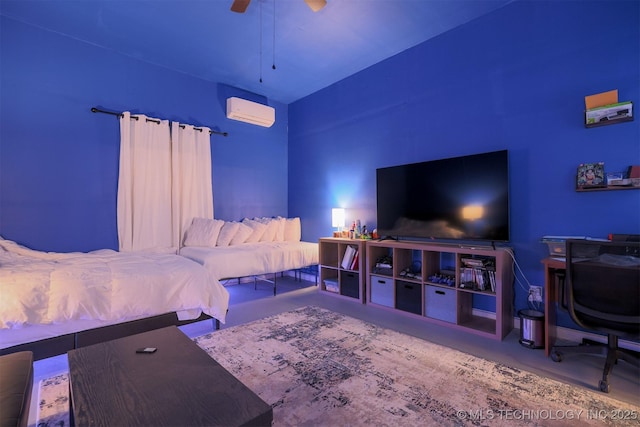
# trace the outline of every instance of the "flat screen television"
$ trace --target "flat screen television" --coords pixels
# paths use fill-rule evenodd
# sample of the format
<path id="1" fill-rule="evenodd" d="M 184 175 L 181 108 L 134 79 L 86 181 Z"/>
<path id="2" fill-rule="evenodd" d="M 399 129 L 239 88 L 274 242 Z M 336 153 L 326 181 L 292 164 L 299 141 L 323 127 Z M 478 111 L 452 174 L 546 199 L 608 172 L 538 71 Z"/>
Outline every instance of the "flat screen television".
<path id="1" fill-rule="evenodd" d="M 442 240 L 464 240 L 505 242 L 510 240 L 508 157 L 507 149 L 486 153 L 380 168 L 376 172 L 377 208 L 377 230 L 379 236 L 394 238 L 422 238 Z"/>

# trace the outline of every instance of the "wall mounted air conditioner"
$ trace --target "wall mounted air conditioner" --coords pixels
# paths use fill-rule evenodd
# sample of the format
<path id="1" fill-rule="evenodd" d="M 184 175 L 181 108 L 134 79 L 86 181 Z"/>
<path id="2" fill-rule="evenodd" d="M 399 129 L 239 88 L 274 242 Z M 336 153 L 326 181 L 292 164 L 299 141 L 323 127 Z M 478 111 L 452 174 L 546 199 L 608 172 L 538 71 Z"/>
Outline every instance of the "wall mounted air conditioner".
<path id="1" fill-rule="evenodd" d="M 275 108 L 236 97 L 231 97 L 227 99 L 227 118 L 265 127 L 271 127 L 275 121 Z"/>

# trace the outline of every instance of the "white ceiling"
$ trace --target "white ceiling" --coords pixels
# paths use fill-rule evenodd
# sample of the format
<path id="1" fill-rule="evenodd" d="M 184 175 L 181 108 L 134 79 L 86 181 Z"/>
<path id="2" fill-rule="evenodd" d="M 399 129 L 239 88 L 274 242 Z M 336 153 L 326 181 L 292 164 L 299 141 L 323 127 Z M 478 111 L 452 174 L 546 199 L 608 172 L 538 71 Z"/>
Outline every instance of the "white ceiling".
<path id="1" fill-rule="evenodd" d="M 253 0 L 244 14 L 230 12 L 231 0 L 0 0 L 0 14 L 7 17 L 199 78 L 232 86 L 284 103 L 290 103 L 409 48 L 501 7 L 515 0 L 328 0 L 325 8 L 314 14 L 303 0 Z"/>

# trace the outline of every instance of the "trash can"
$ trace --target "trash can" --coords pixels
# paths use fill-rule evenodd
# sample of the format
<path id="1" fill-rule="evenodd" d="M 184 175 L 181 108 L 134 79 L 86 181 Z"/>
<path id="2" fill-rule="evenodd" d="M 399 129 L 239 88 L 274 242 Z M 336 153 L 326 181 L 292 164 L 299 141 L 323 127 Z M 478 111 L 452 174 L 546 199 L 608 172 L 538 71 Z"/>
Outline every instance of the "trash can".
<path id="1" fill-rule="evenodd" d="M 535 349 L 544 348 L 544 314 L 538 311 L 526 309 L 528 310 L 520 310 L 518 314 L 520 318 L 520 344 L 528 348 Z"/>

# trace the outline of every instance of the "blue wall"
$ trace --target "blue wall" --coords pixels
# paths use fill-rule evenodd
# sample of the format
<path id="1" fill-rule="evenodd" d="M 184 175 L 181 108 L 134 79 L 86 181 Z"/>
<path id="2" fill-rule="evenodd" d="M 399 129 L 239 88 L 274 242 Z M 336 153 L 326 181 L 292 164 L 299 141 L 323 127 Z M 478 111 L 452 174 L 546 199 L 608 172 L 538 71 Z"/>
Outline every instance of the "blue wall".
<path id="1" fill-rule="evenodd" d="M 231 220 L 249 216 L 287 215 L 287 105 L 270 102 L 276 109 L 276 124 L 269 129 L 225 119 L 226 97 L 237 96 L 261 102 L 269 101 L 223 85 L 203 81 L 50 32 L 44 31 L 3 17 L 0 23 L 1 38 L 0 59 L 2 65 L 0 105 L 0 235 L 37 249 L 51 251 L 82 251 L 100 248 L 117 248 L 116 203 L 119 151 L 119 125 L 115 116 L 91 113 L 89 108 L 97 106 L 116 111 L 125 110 L 229 132 L 229 137 L 212 136 L 212 168 L 214 195 L 214 214 L 217 218 Z"/>
<path id="2" fill-rule="evenodd" d="M 302 217 L 303 239 L 312 241 L 331 232 L 330 208 L 346 206 L 349 220 L 360 218 L 370 229 L 375 227 L 375 168 L 501 149 L 510 150 L 512 245 L 526 277 L 535 285 L 544 281 L 540 261 L 547 253 L 539 238 L 546 234 L 567 234 L 603 237 L 610 233 L 640 233 L 640 191 L 574 192 L 576 166 L 581 162 L 604 161 L 607 171 L 618 171 L 640 162 L 640 120 L 592 129 L 583 128 L 584 96 L 618 88 L 621 100 L 631 100 L 640 106 L 640 1 L 603 1 L 573 2 L 517 1 L 495 12 L 413 48 L 288 106 L 149 64 L 5 18 L 0 18 L 0 235 L 40 250 L 70 251 L 117 247 L 116 206 L 119 131 L 116 118 L 88 111 L 93 106 L 136 112 L 198 125 L 208 125 L 230 133 L 228 138 L 212 136 L 213 179 L 215 216 L 226 220 L 252 216 L 290 215 Z M 276 106 L 276 124 L 270 130 L 225 119 L 224 103 L 227 96 L 242 96 Z M 516 286 L 516 309 L 526 305 L 524 292 Z"/>
<path id="3" fill-rule="evenodd" d="M 539 261 L 549 253 L 539 241 L 543 235 L 584 235 L 604 238 L 610 233 L 640 233 L 640 190 L 581 193 L 575 192 L 575 176 L 578 163 L 604 161 L 606 171 L 623 171 L 631 164 L 640 165 L 640 120 L 587 130 L 583 125 L 584 96 L 618 88 L 620 99 L 640 105 L 640 1 L 563 2 L 525 1 L 515 3 L 404 52 L 290 105 L 289 156 L 289 212 L 304 217 L 308 226 L 302 235 L 307 241 L 331 234 L 330 208 L 340 206 L 347 208 L 347 223 L 358 218 L 372 230 L 376 221 L 375 168 L 379 167 L 505 149 L 510 150 L 511 244 L 527 279 L 534 285 L 543 284 L 543 269 Z M 516 285 L 516 309 L 526 307 L 526 292 Z"/>

